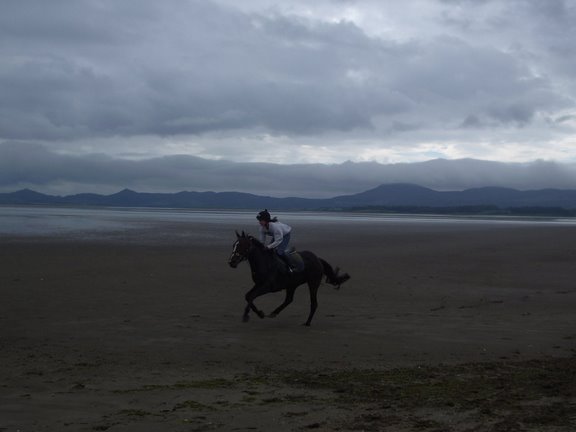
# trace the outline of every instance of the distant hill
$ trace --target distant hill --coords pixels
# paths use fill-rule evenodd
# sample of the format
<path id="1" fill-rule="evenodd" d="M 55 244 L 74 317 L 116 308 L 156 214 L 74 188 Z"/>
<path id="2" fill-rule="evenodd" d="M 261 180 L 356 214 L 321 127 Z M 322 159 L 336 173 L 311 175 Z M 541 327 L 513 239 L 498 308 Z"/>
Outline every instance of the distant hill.
<path id="1" fill-rule="evenodd" d="M 276 210 L 332 210 L 362 208 L 412 207 L 443 208 L 482 206 L 493 206 L 501 209 L 522 207 L 541 208 L 576 209 L 576 190 L 547 189 L 523 191 L 506 188 L 491 187 L 470 189 L 462 191 L 438 191 L 411 184 L 384 184 L 377 187 L 357 194 L 340 196 L 326 199 L 311 199 L 294 197 L 280 198 L 235 192 L 192 192 L 164 193 L 141 193 L 126 189 L 112 195 L 81 194 L 62 196 L 45 195 L 28 189 L 0 194 L 0 204 L 37 205 L 111 206 L 132 207 L 192 208 L 250 209 L 268 208 Z"/>
<path id="2" fill-rule="evenodd" d="M 521 207 L 557 207 L 571 209 L 576 208 L 576 190 L 544 189 L 540 190 L 520 191 L 515 189 L 494 187 L 477 188 L 460 191 L 438 191 L 411 184 L 386 184 L 358 194 L 332 198 L 331 201 L 337 206 L 349 207 L 354 206 L 421 206 L 432 207 L 492 205 L 502 208 Z"/>

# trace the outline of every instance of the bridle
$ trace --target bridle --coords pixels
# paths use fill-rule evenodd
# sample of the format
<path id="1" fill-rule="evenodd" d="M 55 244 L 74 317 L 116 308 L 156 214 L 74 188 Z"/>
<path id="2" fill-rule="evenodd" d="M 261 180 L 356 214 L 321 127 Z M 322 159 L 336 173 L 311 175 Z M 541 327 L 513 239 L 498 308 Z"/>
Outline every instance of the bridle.
<path id="1" fill-rule="evenodd" d="M 232 252 L 229 259 L 228 258 L 228 263 L 231 267 L 235 268 L 239 263 L 247 259 L 250 252 L 253 246 L 250 237 L 239 237 L 234 243 Z M 241 241 L 243 239 L 248 243 L 248 247 L 243 248 L 239 247 L 242 246 Z"/>

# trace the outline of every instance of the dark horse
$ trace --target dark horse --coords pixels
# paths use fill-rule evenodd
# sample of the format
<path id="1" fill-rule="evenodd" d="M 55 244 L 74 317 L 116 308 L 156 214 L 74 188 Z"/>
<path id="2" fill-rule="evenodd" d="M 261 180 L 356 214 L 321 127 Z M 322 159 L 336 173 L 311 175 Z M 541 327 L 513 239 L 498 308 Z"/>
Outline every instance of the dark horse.
<path id="1" fill-rule="evenodd" d="M 286 296 L 284 302 L 271 313 L 268 317 L 275 317 L 287 306 L 292 302 L 296 288 L 304 283 L 308 284 L 310 296 L 310 312 L 305 325 L 309 327 L 317 307 L 317 291 L 325 274 L 326 281 L 337 288 L 351 277 L 347 274 L 338 275 L 338 268 L 334 269 L 327 262 L 308 251 L 299 252 L 303 265 L 303 270 L 289 272 L 273 250 L 269 250 L 257 239 L 244 233 L 240 234 L 236 233 L 237 239 L 233 245 L 233 250 L 228 262 L 232 268 L 236 268 L 241 261 L 248 260 L 255 285 L 245 296 L 247 303 L 243 317 L 244 322 L 249 321 L 249 312 L 251 308 L 261 319 L 267 316 L 254 305 L 253 301 L 258 297 L 268 293 L 286 290 Z"/>

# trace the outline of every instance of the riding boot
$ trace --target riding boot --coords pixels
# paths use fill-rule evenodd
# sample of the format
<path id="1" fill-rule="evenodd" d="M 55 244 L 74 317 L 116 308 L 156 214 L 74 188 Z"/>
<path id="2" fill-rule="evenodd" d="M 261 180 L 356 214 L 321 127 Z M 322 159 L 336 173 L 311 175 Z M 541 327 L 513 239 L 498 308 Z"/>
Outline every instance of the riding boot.
<path id="1" fill-rule="evenodd" d="M 293 273 L 294 271 L 286 254 L 281 254 L 283 255 L 278 254 L 278 256 L 286 265 L 286 266 L 288 273 Z"/>

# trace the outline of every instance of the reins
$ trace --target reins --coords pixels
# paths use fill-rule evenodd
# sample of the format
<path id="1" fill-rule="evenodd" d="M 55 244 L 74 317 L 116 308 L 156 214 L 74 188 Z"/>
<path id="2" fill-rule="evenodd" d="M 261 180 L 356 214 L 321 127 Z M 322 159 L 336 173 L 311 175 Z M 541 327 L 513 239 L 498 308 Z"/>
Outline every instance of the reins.
<path id="1" fill-rule="evenodd" d="M 232 253 L 231 258 L 232 260 L 232 257 L 236 257 L 240 260 L 238 262 L 242 261 L 247 260 L 250 253 L 253 249 L 254 248 L 253 237 L 249 236 L 243 237 L 248 240 L 249 244 L 245 251 L 241 252 L 238 251 L 238 247 L 240 244 L 241 240 L 239 239 L 235 242 Z"/>

